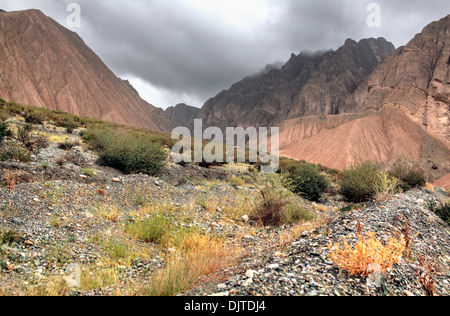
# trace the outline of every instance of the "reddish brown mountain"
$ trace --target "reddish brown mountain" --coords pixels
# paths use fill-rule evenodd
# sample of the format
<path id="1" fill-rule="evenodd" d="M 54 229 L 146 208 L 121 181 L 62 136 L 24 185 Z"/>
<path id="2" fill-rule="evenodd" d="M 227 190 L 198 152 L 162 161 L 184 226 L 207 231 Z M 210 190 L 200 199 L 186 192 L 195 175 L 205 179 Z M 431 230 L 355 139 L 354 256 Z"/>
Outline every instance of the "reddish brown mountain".
<path id="1" fill-rule="evenodd" d="M 445 189 L 450 190 L 450 173 L 433 183 L 434 186 L 445 188 Z"/>
<path id="2" fill-rule="evenodd" d="M 358 42 L 348 39 L 342 47 L 335 51 L 308 53 L 293 54 L 288 62 L 280 69 L 267 69 L 260 74 L 248 77 L 235 84 L 228 90 L 222 92 L 205 103 L 198 117 L 204 120 L 206 126 L 217 126 L 223 128 L 229 126 L 275 126 L 284 120 L 303 116 L 320 115 L 329 115 L 347 112 L 351 110 L 346 107 L 346 101 L 361 84 L 366 84 L 368 76 L 373 72 L 378 63 L 388 57 L 395 50 L 394 45 L 382 38 L 377 39 L 365 39 Z"/>
<path id="3" fill-rule="evenodd" d="M 404 110 L 412 120 L 419 123 L 428 133 L 435 136 L 450 145 L 450 15 L 438 21 L 430 24 L 407 45 L 398 49 L 386 60 L 378 66 L 368 80 L 368 87 L 359 98 L 364 98 L 364 102 L 360 103 L 360 109 L 377 109 L 389 104 L 394 105 Z"/>
<path id="4" fill-rule="evenodd" d="M 377 66 L 372 75 L 367 79 L 368 85 L 359 87 L 349 99 L 345 107 L 358 113 L 332 116 L 302 118 L 286 121 L 281 124 L 281 140 L 282 154 L 293 158 L 306 160 L 323 164 L 327 166 L 341 169 L 353 162 L 367 160 L 388 163 L 400 157 L 406 157 L 416 160 L 420 160 L 429 165 L 432 178 L 437 179 L 447 174 L 450 170 L 450 33 L 450 15 L 445 18 L 428 26 L 409 43 L 395 51 L 391 56 Z M 440 182 L 448 181 L 448 176 Z"/>
<path id="5" fill-rule="evenodd" d="M 134 89 L 126 82 L 119 79 L 83 41 L 77 34 L 63 27 L 53 20 L 37 10 L 29 10 L 14 12 L 0 12 L 0 97 L 7 100 L 14 100 L 18 102 L 100 119 L 160 131 L 169 131 L 174 125 L 162 109 L 158 109 L 141 99 Z"/>

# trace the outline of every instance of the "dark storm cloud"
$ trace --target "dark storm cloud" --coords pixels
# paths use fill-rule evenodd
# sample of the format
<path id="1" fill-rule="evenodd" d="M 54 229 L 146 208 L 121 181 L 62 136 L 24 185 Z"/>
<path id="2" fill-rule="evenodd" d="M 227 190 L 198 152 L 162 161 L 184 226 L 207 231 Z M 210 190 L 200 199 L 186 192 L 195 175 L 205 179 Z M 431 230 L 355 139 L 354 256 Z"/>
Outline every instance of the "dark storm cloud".
<path id="1" fill-rule="evenodd" d="M 450 2 L 446 0 L 422 1 L 412 0 L 335 0 L 321 1 L 299 0 L 258 0 L 267 12 L 249 11 L 240 19 L 236 11 L 236 24 L 233 24 L 233 10 L 229 16 L 216 10 L 204 9 L 186 0 L 131 0 L 126 1 L 92 0 L 65 1 L 55 0 L 3 0 L 0 5 L 7 10 L 37 8 L 64 25 L 67 17 L 66 6 L 73 1 L 79 3 L 82 10 L 82 28 L 74 29 L 117 75 L 123 77 L 139 78 L 167 94 L 167 98 L 163 97 L 159 104 L 153 102 L 150 95 L 147 100 L 161 107 L 171 106 L 170 102 L 183 102 L 182 97 L 189 96 L 198 106 L 221 90 L 229 88 L 231 84 L 248 75 L 258 72 L 268 64 L 287 60 L 292 52 L 297 53 L 305 49 L 335 49 L 342 45 L 346 38 L 385 37 L 397 46 L 405 44 L 427 24 L 450 13 Z M 379 3 L 381 7 L 382 28 L 371 28 L 365 22 L 369 14 L 366 9 L 369 3 Z M 249 2 L 254 0 L 241 0 L 242 5 Z M 230 1 L 230 6 L 239 2 Z"/>

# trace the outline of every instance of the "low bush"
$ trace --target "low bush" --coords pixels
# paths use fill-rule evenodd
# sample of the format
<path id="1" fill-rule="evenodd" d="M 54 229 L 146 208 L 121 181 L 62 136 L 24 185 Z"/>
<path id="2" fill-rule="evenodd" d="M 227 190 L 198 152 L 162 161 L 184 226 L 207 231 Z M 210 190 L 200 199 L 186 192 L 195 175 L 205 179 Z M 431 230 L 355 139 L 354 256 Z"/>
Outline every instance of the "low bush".
<path id="1" fill-rule="evenodd" d="M 432 202 L 434 203 L 429 202 L 428 205 L 431 211 L 433 211 L 437 215 L 444 221 L 449 225 L 450 225 L 450 200 L 449 200 L 442 203 Z"/>
<path id="2" fill-rule="evenodd" d="M 400 160 L 396 161 L 393 166 L 391 171 L 388 173 L 392 176 L 400 180 L 402 189 L 406 191 L 413 188 L 425 186 L 427 182 L 427 175 L 424 169 L 420 167 L 418 163 L 410 162 L 406 160 Z"/>
<path id="3" fill-rule="evenodd" d="M 22 144 L 28 148 L 30 148 L 32 147 L 31 138 L 31 132 L 33 127 L 32 124 L 26 124 L 22 126 L 20 126 L 18 127 L 17 138 Z"/>
<path id="4" fill-rule="evenodd" d="M 31 161 L 31 153 L 26 149 L 22 147 L 19 143 L 15 142 L 9 142 L 0 149 L 0 161 L 16 160 L 22 162 L 26 163 Z"/>
<path id="5" fill-rule="evenodd" d="M 16 231 L 12 229 L 8 230 L 4 230 L 0 231 L 0 245 L 7 244 L 11 244 L 19 242 L 21 239 L 21 235 Z"/>
<path id="6" fill-rule="evenodd" d="M 330 184 L 326 176 L 320 172 L 317 166 L 311 164 L 303 163 L 305 164 L 298 165 L 290 169 L 289 172 L 288 179 L 290 183 L 290 187 L 291 191 L 309 200 L 314 201 L 318 201 L 324 191 L 328 188 Z"/>
<path id="7" fill-rule="evenodd" d="M 3 140 L 7 137 L 11 136 L 11 132 L 8 127 L 8 123 L 4 122 L 0 122 L 0 144 L 2 144 Z"/>
<path id="8" fill-rule="evenodd" d="M 288 181 L 283 176 L 277 175 L 273 175 L 268 178 L 267 183 L 259 187 L 260 196 L 250 217 L 250 219 L 265 226 L 279 226 L 284 223 L 295 223 L 312 219 L 314 217 L 312 213 L 299 204 L 298 198 L 282 185 Z"/>
<path id="9" fill-rule="evenodd" d="M 394 263 L 399 263 L 405 249 L 406 243 L 403 237 L 396 238 L 392 238 L 385 244 L 380 240 L 375 238 L 375 233 L 370 233 L 365 236 L 361 233 L 358 233 L 358 241 L 353 248 L 344 237 L 343 245 L 329 243 L 330 257 L 335 264 L 341 269 L 345 270 L 351 275 L 360 275 L 366 277 L 371 273 L 370 268 L 373 267 L 381 273 L 384 273 L 394 265 Z"/>
<path id="10" fill-rule="evenodd" d="M 138 173 L 142 173 L 151 175 L 155 175 L 159 173 L 163 165 L 165 158 L 164 148 L 159 139 L 149 134 L 134 132 L 127 133 L 111 130 L 113 129 L 92 129 L 83 134 L 83 138 L 90 146 L 94 150 L 98 152 L 99 156 L 99 163 L 119 170 L 127 174 Z"/>
<path id="11" fill-rule="evenodd" d="M 127 233 L 143 241 L 152 243 L 161 244 L 166 243 L 170 235 L 169 229 L 170 227 L 170 221 L 165 217 L 161 215 L 156 215 L 141 221 L 135 222 L 128 225 L 126 228 Z"/>
<path id="12" fill-rule="evenodd" d="M 355 164 L 342 172 L 339 182 L 340 192 L 348 202 L 360 203 L 368 201 L 374 197 L 376 193 L 376 190 L 374 184 L 377 180 L 379 175 L 379 168 L 377 164 L 372 162 L 365 162 L 363 163 Z"/>
<path id="13" fill-rule="evenodd" d="M 25 122 L 31 124 L 42 124 L 45 118 L 45 115 L 41 113 L 36 111 L 32 111 L 25 116 Z"/>
<path id="14" fill-rule="evenodd" d="M 386 172 L 380 171 L 377 176 L 373 184 L 375 192 L 374 201 L 383 201 L 391 199 L 393 195 L 402 192 L 401 186 L 401 182 L 396 178 L 391 177 Z"/>

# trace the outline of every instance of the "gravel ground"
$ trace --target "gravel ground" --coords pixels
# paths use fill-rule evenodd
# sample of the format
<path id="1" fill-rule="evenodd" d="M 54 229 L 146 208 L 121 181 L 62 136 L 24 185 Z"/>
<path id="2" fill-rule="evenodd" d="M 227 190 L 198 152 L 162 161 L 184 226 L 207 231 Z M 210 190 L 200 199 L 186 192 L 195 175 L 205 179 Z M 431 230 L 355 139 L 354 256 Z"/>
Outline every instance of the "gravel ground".
<path id="1" fill-rule="evenodd" d="M 335 215 L 326 226 L 314 231 L 304 233 L 300 239 L 293 241 L 283 251 L 273 252 L 266 255 L 267 259 L 262 261 L 249 259 L 248 264 L 243 264 L 240 274 L 232 275 L 222 283 L 210 283 L 189 292 L 185 295 L 262 296 L 362 296 L 370 295 L 423 296 L 428 294 L 420 280 L 421 275 L 433 275 L 436 294 L 446 296 L 450 295 L 450 231 L 448 226 L 426 207 L 427 202 L 442 200 L 442 195 L 425 190 L 414 190 L 397 196 L 391 201 L 366 207 L 362 210 Z M 344 271 L 340 271 L 329 258 L 329 244 L 338 242 L 347 236 L 350 242 L 356 240 L 358 222 L 362 224 L 363 232 L 377 232 L 377 237 L 386 241 L 401 232 L 408 222 L 411 236 L 416 236 L 413 241 L 411 259 L 403 260 L 382 276 L 377 284 L 368 283 L 368 278 L 350 276 Z M 432 265 L 434 272 L 427 266 L 421 265 L 419 258 L 423 258 Z"/>
<path id="2" fill-rule="evenodd" d="M 306 208 L 319 214 L 320 224 L 306 223 L 297 238 L 290 237 L 297 227 L 292 225 L 275 228 L 256 226 L 244 217 L 234 217 L 224 209 L 231 204 L 245 201 L 259 194 L 252 186 L 237 186 L 228 180 L 234 176 L 242 178 L 243 166 L 230 166 L 207 169 L 189 165 L 184 167 L 168 163 L 159 178 L 142 175 L 125 175 L 116 170 L 96 165 L 96 154 L 77 144 L 68 150 L 60 149 L 57 142 L 50 143 L 36 153 L 30 163 L 0 162 L 0 182 L 10 187 L 0 186 L 0 228 L 2 232 L 13 231 L 17 234 L 14 242 L 0 244 L 0 293 L 21 294 L 21 289 L 38 285 L 48 281 L 54 275 L 68 275 L 74 265 L 101 267 L 111 265 L 105 244 L 99 241 L 115 238 L 131 242 L 123 230 L 126 224 L 134 221 L 141 210 L 161 205 L 172 210 L 173 224 L 182 227 L 194 227 L 203 233 L 219 236 L 243 250 L 238 263 L 211 275 L 201 278 L 195 287 L 182 295 L 195 296 L 291 296 L 428 295 L 420 276 L 431 277 L 437 295 L 450 295 L 450 242 L 449 227 L 428 209 L 428 203 L 445 199 L 445 193 L 420 189 L 397 195 L 392 200 L 377 204 L 369 203 L 358 210 L 344 213 L 338 210 L 345 204 L 337 198 L 330 198 L 320 204 L 303 201 Z M 329 244 L 340 242 L 347 236 L 352 243 L 356 238 L 359 222 L 364 232 L 377 232 L 376 237 L 385 241 L 401 232 L 407 223 L 413 238 L 410 257 L 403 260 L 386 273 L 378 276 L 376 284 L 369 283 L 367 278 L 351 276 L 337 268 L 330 258 Z M 120 278 L 110 284 L 90 290 L 72 289 L 72 295 L 112 295 L 126 291 L 127 285 L 135 280 L 146 280 L 166 265 L 166 254 L 172 250 L 133 240 L 132 244 L 139 251 L 145 252 L 145 257 L 135 257 L 131 263 L 114 265 Z M 41 131 L 51 135 L 64 136 L 76 143 L 81 140 L 78 134 L 66 135 L 50 126 L 43 126 Z M 222 201 L 226 207 L 204 207 L 213 200 Z M 8 291 L 12 284 L 20 286 Z M 15 181 L 11 188 L 10 182 L 14 177 Z"/>

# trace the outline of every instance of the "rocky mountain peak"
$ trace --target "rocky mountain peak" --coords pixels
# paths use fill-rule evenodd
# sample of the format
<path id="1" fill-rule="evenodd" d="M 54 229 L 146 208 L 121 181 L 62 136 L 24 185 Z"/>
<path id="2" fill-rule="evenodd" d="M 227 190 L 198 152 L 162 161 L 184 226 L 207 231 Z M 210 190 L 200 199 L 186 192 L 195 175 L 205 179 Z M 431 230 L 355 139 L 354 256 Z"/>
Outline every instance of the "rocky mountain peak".
<path id="1" fill-rule="evenodd" d="M 395 51 L 391 56 L 378 66 L 368 80 L 368 89 L 361 91 L 360 99 L 363 99 L 361 109 L 377 109 L 390 104 L 405 109 L 412 119 L 421 124 L 426 131 L 440 139 L 450 144 L 450 14 L 439 21 L 429 24 L 406 45 Z"/>
<path id="2" fill-rule="evenodd" d="M 380 61 L 388 57 L 395 48 L 392 44 L 381 38 L 363 40 L 359 42 L 349 39 L 342 47 L 335 51 L 330 50 L 326 51 L 310 52 L 304 51 L 297 55 L 291 54 L 290 59 L 279 69 L 275 69 L 258 76 L 248 77 L 232 86 L 229 90 L 223 91 L 215 97 L 207 101 L 199 114 L 199 118 L 203 119 L 210 126 L 218 126 L 222 128 L 229 126 L 273 126 L 286 119 L 310 115 L 336 114 L 349 110 L 345 107 L 346 101 L 359 86 L 364 83 Z"/>

